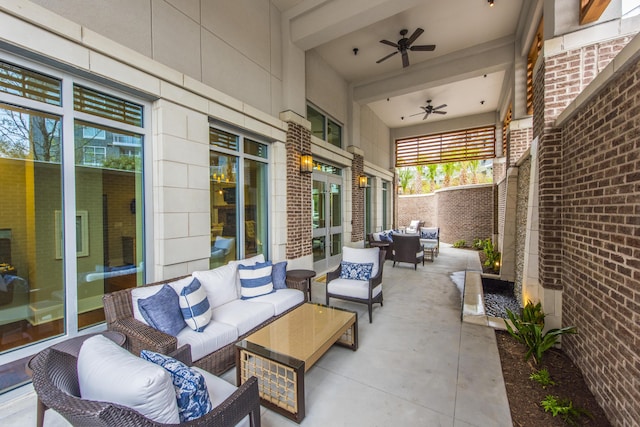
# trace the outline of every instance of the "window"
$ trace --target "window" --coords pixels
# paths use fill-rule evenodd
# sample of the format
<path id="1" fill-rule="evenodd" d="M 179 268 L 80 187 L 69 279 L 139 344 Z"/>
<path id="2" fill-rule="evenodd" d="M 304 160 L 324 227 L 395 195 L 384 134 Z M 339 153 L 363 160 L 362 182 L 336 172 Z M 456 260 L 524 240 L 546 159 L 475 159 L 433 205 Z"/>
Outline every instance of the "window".
<path id="1" fill-rule="evenodd" d="M 241 132 L 225 130 L 213 125 L 210 129 L 210 139 L 211 149 L 210 153 L 211 251 L 210 264 L 211 268 L 226 264 L 228 261 L 252 256 L 262 253 L 268 258 L 268 145 L 253 138 L 249 138 Z"/>
<path id="2" fill-rule="evenodd" d="M 312 135 L 324 140 L 337 147 L 342 148 L 342 126 L 337 122 L 318 110 L 318 109 L 308 104 L 307 107 L 307 118 L 310 122 Z"/>
<path id="3" fill-rule="evenodd" d="M 86 146 L 83 149 L 83 157 L 82 164 L 89 166 L 101 166 L 106 158 L 106 147 Z"/>
<path id="4" fill-rule="evenodd" d="M 456 162 L 460 161 L 489 159 L 495 157 L 495 126 L 476 128 L 404 139 L 396 141 L 396 167 L 402 167 Z"/>
<path id="5" fill-rule="evenodd" d="M 0 263 L 8 266 L 2 280 L 13 282 L 13 296 L 3 307 L 1 321 L 9 329 L 26 331 L 0 343 L 0 353 L 16 350 L 17 357 L 30 351 L 17 349 L 65 334 L 77 336 L 80 330 L 104 321 L 102 298 L 106 293 L 143 283 L 144 197 L 142 174 L 143 144 L 147 131 L 143 121 L 144 105 L 127 99 L 127 95 L 116 93 L 70 74 L 3 53 L 4 60 L 0 61 L 0 181 L 3 188 L 12 188 L 5 195 L 0 210 Z M 125 156 L 108 139 L 126 134 L 133 157 Z M 69 312 L 75 314 L 73 319 L 66 317 Z"/>

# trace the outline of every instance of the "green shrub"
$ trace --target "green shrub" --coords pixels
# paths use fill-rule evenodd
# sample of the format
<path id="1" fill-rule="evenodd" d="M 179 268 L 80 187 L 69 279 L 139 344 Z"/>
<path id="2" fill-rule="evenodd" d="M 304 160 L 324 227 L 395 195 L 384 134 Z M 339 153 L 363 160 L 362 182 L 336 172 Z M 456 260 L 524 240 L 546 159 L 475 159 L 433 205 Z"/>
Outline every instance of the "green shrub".
<path id="1" fill-rule="evenodd" d="M 556 396 L 548 395 L 541 402 L 541 406 L 544 408 L 545 412 L 551 412 L 554 417 L 559 415 L 563 420 L 566 423 L 570 425 L 578 425 L 578 420 L 584 415 L 592 418 L 592 415 L 587 410 L 578 407 L 574 407 L 572 401 L 568 399 L 561 399 Z"/>
<path id="2" fill-rule="evenodd" d="M 492 242 L 490 238 L 487 238 L 484 242 L 483 251 L 486 257 L 484 264 L 485 267 L 489 267 L 495 271 L 499 271 L 500 260 L 501 258 L 501 253 L 495 249 Z"/>
<path id="3" fill-rule="evenodd" d="M 544 352 L 556 344 L 560 335 L 567 333 L 577 333 L 577 329 L 573 326 L 562 328 L 555 328 L 543 333 L 545 316 L 541 308 L 541 303 L 539 302 L 535 305 L 529 300 L 520 315 L 514 314 L 511 310 L 505 309 L 510 322 L 506 322 L 506 327 L 510 335 L 527 346 L 528 349 L 525 355 L 525 360 L 528 360 L 532 355 L 536 364 L 541 362 Z"/>
<path id="4" fill-rule="evenodd" d="M 532 373 L 529 378 L 537 382 L 541 385 L 543 389 L 551 385 L 555 385 L 555 382 L 552 380 L 548 370 L 546 368 L 544 369 L 538 370 Z"/>
<path id="5" fill-rule="evenodd" d="M 479 250 L 483 250 L 484 248 L 485 241 L 484 240 L 479 238 L 475 238 L 473 241 L 472 246 L 473 249 Z"/>
<path id="6" fill-rule="evenodd" d="M 466 245 L 466 241 L 462 239 L 453 243 L 453 247 L 456 248 L 464 248 Z"/>

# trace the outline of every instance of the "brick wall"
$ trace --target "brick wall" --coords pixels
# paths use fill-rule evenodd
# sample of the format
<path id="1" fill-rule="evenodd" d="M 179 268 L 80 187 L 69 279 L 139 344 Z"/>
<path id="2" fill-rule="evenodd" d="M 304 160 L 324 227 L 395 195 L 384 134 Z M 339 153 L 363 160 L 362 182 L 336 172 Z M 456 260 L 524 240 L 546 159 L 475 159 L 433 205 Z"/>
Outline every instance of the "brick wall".
<path id="1" fill-rule="evenodd" d="M 352 164 L 352 225 L 351 242 L 360 242 L 364 240 L 364 220 L 365 216 L 364 209 L 364 199 L 365 189 L 359 188 L 359 177 L 364 173 L 364 157 L 358 154 L 354 154 Z"/>
<path id="2" fill-rule="evenodd" d="M 614 426 L 635 426 L 640 417 L 640 174 L 640 64 L 637 59 L 632 67 L 611 82 L 562 127 L 562 151 L 566 160 L 562 169 L 562 215 L 564 219 L 562 239 L 563 324 L 579 326 L 579 334 L 563 339 L 563 347 L 582 371 L 590 388 Z"/>
<path id="3" fill-rule="evenodd" d="M 311 254 L 312 230 L 310 226 L 312 222 L 312 202 L 311 198 L 312 192 L 312 181 L 311 174 L 300 174 L 300 157 L 302 152 L 311 153 L 310 131 L 304 127 L 289 121 L 288 126 L 286 146 L 287 154 L 287 238 L 286 255 L 287 259 L 295 259 Z"/>
<path id="4" fill-rule="evenodd" d="M 400 221 L 400 226 L 408 226 L 411 219 L 418 219 L 425 222 L 425 226 L 440 226 L 440 238 L 442 242 L 453 243 L 459 240 L 464 240 L 469 244 L 476 238 L 483 238 L 490 237 L 493 232 L 493 185 L 480 185 L 476 186 L 456 187 L 436 191 L 435 193 L 417 196 L 398 196 L 398 218 L 406 218 L 405 222 Z"/>
<path id="5" fill-rule="evenodd" d="M 531 144 L 533 131 L 532 128 L 526 128 L 524 129 L 513 129 L 509 131 L 508 160 L 508 166 L 512 166 L 516 165 L 518 161 L 525 151 L 529 148 Z"/>

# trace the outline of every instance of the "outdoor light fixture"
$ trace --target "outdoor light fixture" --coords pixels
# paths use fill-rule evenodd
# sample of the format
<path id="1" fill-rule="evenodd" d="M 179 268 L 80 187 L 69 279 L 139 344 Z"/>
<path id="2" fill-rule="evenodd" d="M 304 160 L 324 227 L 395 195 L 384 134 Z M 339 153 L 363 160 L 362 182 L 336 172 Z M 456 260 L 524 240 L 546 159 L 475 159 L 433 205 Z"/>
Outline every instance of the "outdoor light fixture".
<path id="1" fill-rule="evenodd" d="M 302 153 L 300 159 L 300 172 L 303 173 L 312 173 L 313 169 L 313 159 L 311 154 L 307 153 Z"/>
<path id="2" fill-rule="evenodd" d="M 368 187 L 368 179 L 366 176 L 362 175 L 360 176 L 359 177 L 359 186 L 360 188 L 364 188 Z"/>

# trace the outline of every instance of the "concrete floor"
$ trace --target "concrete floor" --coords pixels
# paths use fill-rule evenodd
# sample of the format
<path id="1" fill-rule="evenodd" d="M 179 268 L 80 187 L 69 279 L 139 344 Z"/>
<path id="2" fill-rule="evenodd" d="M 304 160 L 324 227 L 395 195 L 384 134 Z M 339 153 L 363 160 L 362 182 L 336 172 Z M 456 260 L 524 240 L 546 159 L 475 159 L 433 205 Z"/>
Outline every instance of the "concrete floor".
<path id="1" fill-rule="evenodd" d="M 384 306 L 374 305 L 373 324 L 368 323 L 366 306 L 333 300 L 330 304 L 356 310 L 359 321 L 359 348 L 356 352 L 340 347 L 333 347 L 305 374 L 307 417 L 300 424 L 305 427 L 326 426 L 426 426 L 483 427 L 512 425 L 493 328 L 461 321 L 461 294 L 449 276 L 454 272 L 482 270 L 476 252 L 455 249 L 443 244 L 435 263 L 427 262 L 414 271 L 412 264 L 401 264 L 393 268 L 390 261 L 386 261 L 383 278 Z M 31 392 L 0 405 L 0 426 L 22 426 L 35 425 L 35 394 Z M 296 426 L 293 422 L 263 407 L 261 419 L 263 427 L 280 426 Z M 64 419 L 52 411 L 46 411 L 45 426 L 68 426 Z M 313 302 L 324 302 L 324 283 L 313 282 Z M 235 371 L 231 370 L 223 376 L 227 381 L 235 382 Z"/>

